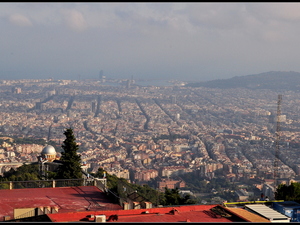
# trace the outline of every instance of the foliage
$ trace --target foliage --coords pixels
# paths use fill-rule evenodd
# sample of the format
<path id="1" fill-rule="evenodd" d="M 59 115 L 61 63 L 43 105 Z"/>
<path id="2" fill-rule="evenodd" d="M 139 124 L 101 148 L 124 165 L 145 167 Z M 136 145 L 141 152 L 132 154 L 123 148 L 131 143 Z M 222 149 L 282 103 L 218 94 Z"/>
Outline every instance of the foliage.
<path id="1" fill-rule="evenodd" d="M 117 191 L 117 187 L 118 181 L 119 178 L 114 175 L 108 174 L 104 169 L 100 167 L 96 173 L 91 175 L 95 176 L 93 177 L 103 178 L 105 173 L 105 175 L 107 180 L 107 185 L 108 189 L 112 190 Z"/>
<path id="2" fill-rule="evenodd" d="M 14 143 L 19 144 L 32 144 L 45 145 L 46 143 L 47 142 L 43 139 L 26 138 L 25 138 L 14 138 Z"/>
<path id="3" fill-rule="evenodd" d="M 108 194 L 112 201 L 118 202 L 118 198 L 117 200 L 116 196 L 119 196 L 118 191 L 118 182 L 119 178 L 117 176 L 108 174 L 103 168 L 99 168 L 97 172 L 95 174 L 91 174 L 92 176 L 100 178 L 104 178 L 104 176 L 106 177 L 107 181 L 107 188 L 109 189 L 110 193 Z"/>
<path id="4" fill-rule="evenodd" d="M 179 193 L 179 189 L 178 188 L 172 189 L 168 189 L 166 186 L 164 196 L 165 198 L 163 202 L 163 205 L 183 205 L 190 204 L 194 204 L 197 202 L 194 200 L 190 198 L 192 197 L 188 194 L 182 197 L 181 196 Z"/>
<path id="5" fill-rule="evenodd" d="M 0 183 L 0 189 L 9 189 L 9 183 Z"/>
<path id="6" fill-rule="evenodd" d="M 280 184 L 277 188 L 276 192 L 275 193 L 275 198 L 276 200 L 293 201 L 300 202 L 300 183 L 294 182 L 293 181 L 290 185 L 282 184 Z"/>
<path id="7" fill-rule="evenodd" d="M 8 171 L 3 173 L 3 178 L 0 178 L 1 181 L 24 181 L 35 180 L 39 180 L 38 167 L 38 165 L 36 164 L 27 164 L 29 165 L 24 164 L 23 165 L 17 168 L 16 170 L 12 168 Z"/>
<path id="8" fill-rule="evenodd" d="M 172 177 L 175 179 L 182 179 L 186 184 L 186 189 L 187 189 L 194 193 L 206 193 L 205 197 L 201 197 L 202 198 L 198 200 L 200 201 L 205 199 L 204 198 L 208 200 L 213 196 L 215 197 L 219 197 L 228 201 L 236 201 L 236 196 L 234 192 L 234 191 L 239 189 L 236 184 L 227 180 L 225 177 L 220 174 L 219 175 L 216 171 L 215 175 L 216 177 L 209 179 L 205 177 L 200 177 L 193 172 L 188 172 L 190 173 L 186 173 L 182 174 L 176 176 L 178 177 Z M 214 194 L 213 195 L 212 190 L 214 190 Z"/>
<path id="9" fill-rule="evenodd" d="M 56 178 L 57 174 L 57 172 L 53 171 L 46 171 L 47 175 L 46 174 L 47 180 L 51 180 Z"/>
<path id="10" fill-rule="evenodd" d="M 1 137 L 7 137 L 5 138 L 1 138 L 0 141 L 0 145 L 1 145 L 5 142 L 11 144 L 31 144 L 46 145 L 46 140 L 41 138 L 39 139 L 32 138 L 28 137 L 22 138 L 13 136 L 13 137 L 4 136 L 2 135 Z M 49 141 L 48 145 L 57 146 L 57 143 L 53 141 Z"/>
<path id="11" fill-rule="evenodd" d="M 177 205 L 194 204 L 197 202 L 188 194 L 182 197 L 181 197 L 179 193 L 179 189 L 170 189 L 172 190 L 167 189 L 163 192 L 158 191 L 148 185 L 141 185 L 128 183 L 125 179 L 121 178 L 119 178 L 115 175 L 111 175 L 104 170 L 103 168 L 99 168 L 96 174 L 93 174 L 93 176 L 101 178 L 103 178 L 103 175 L 105 171 L 106 173 L 107 183 L 108 189 L 117 195 L 121 197 L 125 197 L 124 193 L 120 193 L 119 189 L 118 188 L 119 183 L 121 182 L 125 185 L 130 189 L 135 190 L 142 196 L 149 201 L 155 204 L 168 205 Z"/>
<path id="12" fill-rule="evenodd" d="M 209 180 L 209 182 L 208 183 L 207 178 L 202 177 L 198 177 L 197 178 L 193 171 L 189 173 L 185 173 L 181 175 L 178 175 L 179 178 L 185 181 L 189 189 L 194 192 L 202 193 L 206 193 L 211 192 L 212 189 L 217 189 L 215 190 L 220 191 L 224 189 L 231 190 L 236 190 L 237 188 L 235 184 L 225 179 L 224 177 L 220 176 L 215 177 Z"/>
<path id="13" fill-rule="evenodd" d="M 164 193 L 156 190 L 152 188 L 148 185 L 139 185 L 135 184 L 134 187 L 138 192 L 139 193 L 141 194 L 151 202 L 157 204 L 162 204 L 162 201 L 163 203 L 165 196 L 164 198 Z"/>
<path id="14" fill-rule="evenodd" d="M 62 147 L 63 151 L 61 152 L 62 156 L 61 157 L 62 165 L 59 166 L 57 172 L 56 179 L 78 179 L 82 178 L 81 160 L 81 156 L 76 153 L 79 149 L 79 147 L 75 141 L 77 139 L 74 137 L 73 130 L 69 128 L 65 130 L 64 134 L 66 137 L 61 147 Z"/>

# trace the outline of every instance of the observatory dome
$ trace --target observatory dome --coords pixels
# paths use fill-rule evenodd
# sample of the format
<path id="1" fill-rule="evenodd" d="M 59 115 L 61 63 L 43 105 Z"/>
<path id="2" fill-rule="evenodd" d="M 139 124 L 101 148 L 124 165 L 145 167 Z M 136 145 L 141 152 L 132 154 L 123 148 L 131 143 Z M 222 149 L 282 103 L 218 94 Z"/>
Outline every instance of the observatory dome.
<path id="1" fill-rule="evenodd" d="M 49 162 L 53 162 L 57 157 L 57 153 L 54 147 L 50 145 L 46 145 L 48 146 L 44 147 L 41 153 L 41 155 L 42 159 L 46 159 Z"/>
<path id="2" fill-rule="evenodd" d="M 46 145 L 48 146 L 44 147 L 41 153 L 43 154 L 52 155 L 56 155 L 56 151 L 54 147 L 50 145 Z"/>

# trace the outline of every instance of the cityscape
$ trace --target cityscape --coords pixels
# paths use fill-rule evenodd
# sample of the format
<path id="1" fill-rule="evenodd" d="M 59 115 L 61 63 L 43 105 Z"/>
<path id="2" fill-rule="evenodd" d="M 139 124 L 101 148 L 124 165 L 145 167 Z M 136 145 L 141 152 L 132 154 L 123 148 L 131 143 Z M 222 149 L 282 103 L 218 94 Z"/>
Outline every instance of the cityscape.
<path id="1" fill-rule="evenodd" d="M 3 2 L 0 9 L 1 16 L 0 72 L 0 222 L 125 222 L 129 223 L 224 222 L 300 222 L 300 70 L 298 45 L 300 32 L 299 3 L 286 2 L 272 3 L 233 2 L 228 4 L 212 2 L 116 2 L 54 2 L 42 3 Z"/>
<path id="2" fill-rule="evenodd" d="M 224 89 L 200 87 L 187 87 L 182 81 L 172 80 L 167 82 L 158 80 L 154 86 L 150 81 L 137 81 L 133 79 L 110 79 L 102 76 L 97 79 L 83 80 L 26 79 L 20 80 L 0 80 L 0 87 L 0 137 L 3 141 L 0 148 L 0 175 L 25 163 L 37 162 L 39 154 L 45 146 L 34 144 L 13 144 L 9 141 L 11 137 L 43 139 L 47 142 L 55 142 L 59 147 L 64 139 L 63 131 L 67 128 L 72 128 L 79 146 L 82 162 L 88 172 L 95 173 L 101 168 L 132 183 L 147 184 L 153 180 L 157 181 L 157 189 L 163 191 L 165 187 L 185 189 L 186 184 L 179 176 L 190 172 L 196 179 L 204 178 L 208 182 L 218 174 L 223 176 L 227 181 L 248 184 L 251 179 L 251 184 L 272 198 L 275 186 L 274 171 L 277 171 L 277 180 L 281 183 L 289 183 L 293 180 L 298 180 L 300 174 L 299 143 L 299 110 L 300 94 L 296 91 L 292 91 L 254 90 L 244 88 Z M 242 185 L 237 200 L 253 198 Z M 279 94 L 282 95 L 280 122 L 279 124 L 277 118 Z M 280 138 L 276 152 L 276 133 L 280 123 Z M 273 162 L 277 162 L 276 169 Z M 57 148 L 58 155 L 61 149 Z"/>

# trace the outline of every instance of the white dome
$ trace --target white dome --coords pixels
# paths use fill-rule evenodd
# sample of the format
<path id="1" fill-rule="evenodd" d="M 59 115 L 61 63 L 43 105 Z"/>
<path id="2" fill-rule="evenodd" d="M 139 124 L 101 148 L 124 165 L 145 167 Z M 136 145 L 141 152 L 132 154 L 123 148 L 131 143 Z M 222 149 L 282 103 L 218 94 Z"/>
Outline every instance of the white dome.
<path id="1" fill-rule="evenodd" d="M 56 151 L 54 147 L 50 145 L 46 145 L 48 146 L 44 147 L 41 153 L 45 155 L 45 154 L 50 155 L 56 155 Z"/>

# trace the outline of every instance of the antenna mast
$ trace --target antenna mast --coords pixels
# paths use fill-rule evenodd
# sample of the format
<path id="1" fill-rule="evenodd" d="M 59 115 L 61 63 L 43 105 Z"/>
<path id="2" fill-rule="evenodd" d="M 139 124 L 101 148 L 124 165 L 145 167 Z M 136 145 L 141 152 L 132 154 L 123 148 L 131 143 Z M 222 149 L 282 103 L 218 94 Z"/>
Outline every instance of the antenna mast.
<path id="1" fill-rule="evenodd" d="M 275 132 L 276 138 L 275 142 L 276 146 L 275 152 L 274 169 L 274 179 L 275 189 L 277 186 L 277 180 L 279 176 L 278 175 L 278 168 L 279 154 L 279 150 L 280 132 L 281 111 L 281 107 L 282 95 L 278 95 L 277 112 L 277 116 L 276 133 Z"/>

